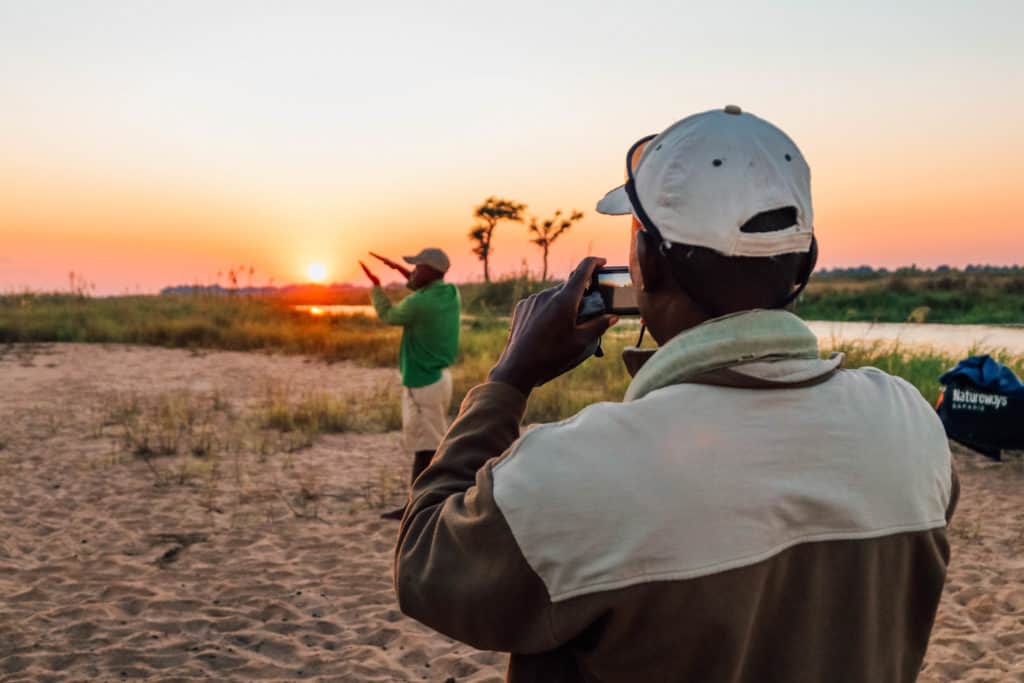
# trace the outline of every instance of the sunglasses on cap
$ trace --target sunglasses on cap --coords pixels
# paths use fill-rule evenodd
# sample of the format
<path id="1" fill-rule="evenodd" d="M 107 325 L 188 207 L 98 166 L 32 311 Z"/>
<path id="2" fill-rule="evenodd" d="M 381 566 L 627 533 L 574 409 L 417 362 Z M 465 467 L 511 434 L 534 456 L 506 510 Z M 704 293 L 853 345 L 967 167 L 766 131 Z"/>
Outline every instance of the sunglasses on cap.
<path id="1" fill-rule="evenodd" d="M 644 230 L 654 237 L 659 247 L 663 252 L 669 245 L 644 209 L 637 193 L 634 169 L 634 159 L 638 165 L 643 152 L 647 144 L 658 135 L 652 134 L 642 138 L 633 144 L 629 149 L 626 156 L 626 167 L 627 179 L 624 188 L 635 215 L 641 224 Z"/>

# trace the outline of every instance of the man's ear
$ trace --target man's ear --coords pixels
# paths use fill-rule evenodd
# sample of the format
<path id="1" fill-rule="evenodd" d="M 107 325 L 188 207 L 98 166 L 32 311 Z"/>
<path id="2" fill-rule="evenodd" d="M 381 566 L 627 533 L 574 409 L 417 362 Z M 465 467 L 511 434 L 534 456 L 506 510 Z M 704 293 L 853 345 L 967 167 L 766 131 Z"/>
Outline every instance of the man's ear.
<path id="1" fill-rule="evenodd" d="M 641 289 L 645 292 L 654 292 L 663 287 L 665 282 L 665 261 L 660 256 L 658 246 L 655 239 L 647 232 L 641 229 L 635 231 L 636 249 L 637 262 L 641 272 Z"/>

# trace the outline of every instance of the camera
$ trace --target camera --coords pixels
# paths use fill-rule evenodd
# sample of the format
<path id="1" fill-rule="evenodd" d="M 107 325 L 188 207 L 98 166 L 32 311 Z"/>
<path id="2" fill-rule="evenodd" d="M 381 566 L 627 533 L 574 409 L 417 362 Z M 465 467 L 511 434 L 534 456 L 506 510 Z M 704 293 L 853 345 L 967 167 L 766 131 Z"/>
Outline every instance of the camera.
<path id="1" fill-rule="evenodd" d="M 624 265 L 598 268 L 594 273 L 590 284 L 583 295 L 577 315 L 578 324 L 605 314 L 612 314 L 620 316 L 640 316 L 636 294 L 628 268 Z M 604 355 L 600 345 L 600 338 L 596 338 L 579 359 L 568 367 L 573 367 L 592 355 L 599 357 Z"/>
<path id="2" fill-rule="evenodd" d="M 636 290 L 634 286 L 627 266 L 609 266 L 597 269 L 594 273 L 586 294 L 596 293 L 600 295 L 603 306 L 602 313 L 608 313 L 620 316 L 639 316 L 640 312 L 638 307 Z"/>
<path id="3" fill-rule="evenodd" d="M 610 266 L 597 269 L 594 273 L 590 284 L 584 293 L 578 314 L 578 321 L 581 322 L 605 314 L 612 314 L 620 316 L 640 316 L 636 292 L 627 266 Z"/>

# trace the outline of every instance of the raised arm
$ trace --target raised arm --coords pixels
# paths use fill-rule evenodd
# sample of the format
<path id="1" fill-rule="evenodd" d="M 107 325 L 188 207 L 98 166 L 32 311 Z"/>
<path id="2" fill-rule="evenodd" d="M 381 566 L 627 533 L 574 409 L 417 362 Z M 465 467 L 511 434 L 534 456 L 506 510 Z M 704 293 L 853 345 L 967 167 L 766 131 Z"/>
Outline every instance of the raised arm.
<path id="1" fill-rule="evenodd" d="M 399 272 L 407 279 L 411 276 L 412 270 L 405 267 L 400 264 L 385 257 L 377 254 L 373 252 L 369 252 L 370 255 L 383 263 L 387 266 Z"/>
<path id="2" fill-rule="evenodd" d="M 371 299 L 380 320 L 390 325 L 406 325 L 415 321 L 419 314 L 419 299 L 414 294 L 407 297 L 397 304 L 392 304 L 379 284 L 375 284 L 371 291 Z"/>

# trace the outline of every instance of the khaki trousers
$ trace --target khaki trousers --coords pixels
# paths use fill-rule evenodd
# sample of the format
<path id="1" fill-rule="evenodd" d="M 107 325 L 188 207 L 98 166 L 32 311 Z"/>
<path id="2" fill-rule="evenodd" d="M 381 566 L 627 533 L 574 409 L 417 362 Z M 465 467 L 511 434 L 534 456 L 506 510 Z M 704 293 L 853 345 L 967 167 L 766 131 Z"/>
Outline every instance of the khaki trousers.
<path id="1" fill-rule="evenodd" d="M 448 412 L 452 397 L 452 378 L 449 370 L 445 368 L 439 381 L 429 385 L 415 388 L 403 387 L 402 398 L 402 414 L 404 446 L 407 452 L 432 451 L 436 450 L 448 427 Z"/>

